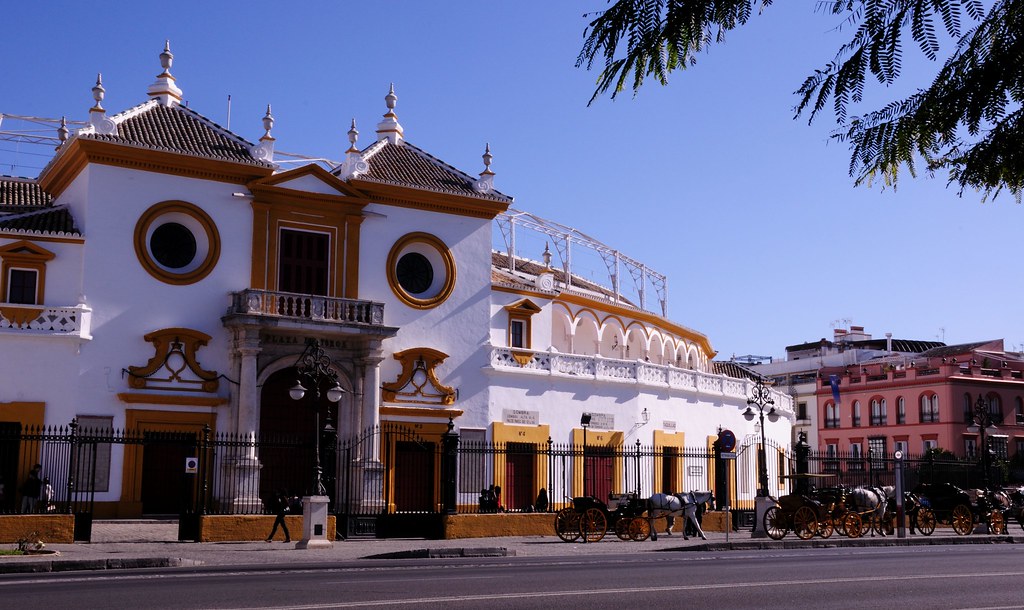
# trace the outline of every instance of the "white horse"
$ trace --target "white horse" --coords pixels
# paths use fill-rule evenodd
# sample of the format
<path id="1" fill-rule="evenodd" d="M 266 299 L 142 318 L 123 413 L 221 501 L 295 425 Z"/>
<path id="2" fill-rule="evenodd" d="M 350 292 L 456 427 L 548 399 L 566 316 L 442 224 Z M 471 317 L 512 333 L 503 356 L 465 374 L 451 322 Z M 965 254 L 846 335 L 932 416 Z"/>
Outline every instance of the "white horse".
<path id="1" fill-rule="evenodd" d="M 689 538 L 686 534 L 686 522 L 692 523 L 702 540 L 707 539 L 696 517 L 697 506 L 705 503 L 712 498 L 713 493 L 709 491 L 692 491 L 687 493 L 669 494 L 658 493 L 651 496 L 648 502 L 648 517 L 651 527 L 651 540 L 657 540 L 657 534 L 654 524 L 654 519 L 664 516 L 668 518 L 668 525 L 666 533 L 670 536 L 674 516 L 684 516 L 683 532 L 685 540 Z"/>
<path id="2" fill-rule="evenodd" d="M 881 536 L 886 536 L 882 524 L 887 504 L 887 494 L 883 489 L 869 486 L 860 486 L 851 490 L 849 494 L 851 505 L 850 509 L 855 512 L 868 515 L 874 527 L 870 528 L 872 537 L 876 528 Z"/>

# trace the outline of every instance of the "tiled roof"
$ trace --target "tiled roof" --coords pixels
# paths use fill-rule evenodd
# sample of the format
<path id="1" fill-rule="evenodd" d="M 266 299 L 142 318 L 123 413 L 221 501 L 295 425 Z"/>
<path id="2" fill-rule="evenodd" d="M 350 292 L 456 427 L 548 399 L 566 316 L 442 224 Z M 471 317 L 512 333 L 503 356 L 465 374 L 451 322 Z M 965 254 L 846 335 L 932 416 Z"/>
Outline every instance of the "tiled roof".
<path id="1" fill-rule="evenodd" d="M 745 379 L 755 381 L 763 376 L 737 363 L 730 361 L 712 361 L 712 368 L 714 373 L 734 378 Z"/>
<path id="2" fill-rule="evenodd" d="M 97 140 L 116 142 L 148 148 L 245 164 L 271 167 L 268 163 L 256 159 L 249 150 L 253 145 L 199 114 L 182 105 L 162 106 L 155 99 L 110 118 L 117 126 L 117 134 L 98 134 L 90 127 L 81 130 L 78 136 Z"/>
<path id="3" fill-rule="evenodd" d="M 359 175 L 358 179 L 410 187 L 506 202 L 511 202 L 512 198 L 496 190 L 486 194 L 475 191 L 473 185 L 477 179 L 445 163 L 406 141 L 396 145 L 387 140 L 380 140 L 363 151 L 363 157 L 368 163 L 370 169 L 367 173 Z"/>
<path id="4" fill-rule="evenodd" d="M 49 194 L 43 191 L 34 179 L 0 176 L 0 210 L 10 211 L 48 206 L 52 200 Z"/>
<path id="5" fill-rule="evenodd" d="M 955 356 L 972 352 L 994 343 L 999 340 L 989 340 L 948 346 L 938 347 L 922 352 L 919 356 L 933 358 L 938 357 Z"/>
<path id="6" fill-rule="evenodd" d="M 931 349 L 944 346 L 944 342 L 901 339 L 891 338 L 892 351 L 903 353 L 919 353 Z M 887 339 L 881 338 L 844 342 L 845 349 L 887 350 Z M 819 348 L 823 346 L 834 347 L 838 344 L 825 340 L 787 346 L 786 352 L 802 351 Z"/>
<path id="7" fill-rule="evenodd" d="M 43 233 L 73 235 L 81 235 L 67 206 L 57 206 L 27 212 L 7 214 L 0 214 L 0 230 L 29 233 Z"/>
<path id="8" fill-rule="evenodd" d="M 523 259 L 515 258 L 515 271 L 534 277 L 545 271 L 551 272 L 554 276 L 556 286 L 564 286 L 566 275 L 563 270 L 555 268 L 546 269 L 539 263 Z M 575 275 L 571 275 L 572 287 L 597 293 L 611 299 L 615 297 L 614 293 L 607 288 L 581 278 Z M 509 268 L 508 261 L 508 256 L 504 253 L 492 251 L 492 267 L 507 272 Z M 619 303 L 633 307 L 638 307 L 621 294 L 618 298 Z"/>

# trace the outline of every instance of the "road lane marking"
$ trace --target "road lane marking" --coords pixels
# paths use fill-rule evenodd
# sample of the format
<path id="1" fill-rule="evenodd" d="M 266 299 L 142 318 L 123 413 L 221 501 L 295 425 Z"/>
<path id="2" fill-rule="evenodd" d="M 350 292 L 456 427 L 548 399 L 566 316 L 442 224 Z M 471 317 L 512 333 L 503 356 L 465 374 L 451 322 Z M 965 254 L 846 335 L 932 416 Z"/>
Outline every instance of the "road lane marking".
<path id="1" fill-rule="evenodd" d="M 637 587 L 539 592 L 497 593 L 385 600 L 374 600 L 351 602 L 336 602 L 321 604 L 301 604 L 285 606 L 272 606 L 281 610 L 319 610 L 337 608 L 349 608 L 461 602 L 484 602 L 499 599 L 514 599 L 556 597 L 578 597 L 596 595 L 675 592 L 681 592 L 699 590 L 717 590 L 759 587 L 784 587 L 831 584 L 894 582 L 959 578 L 975 578 L 982 577 L 999 578 L 1024 576 L 1024 572 L 989 572 L 981 574 L 961 574 L 898 576 L 875 576 L 794 580 L 761 582 L 727 583 L 648 587 Z M 218 610 L 251 610 L 253 605 L 239 608 L 222 608 Z M 1010 606 L 1006 608 L 1018 608 L 1021 606 Z"/>

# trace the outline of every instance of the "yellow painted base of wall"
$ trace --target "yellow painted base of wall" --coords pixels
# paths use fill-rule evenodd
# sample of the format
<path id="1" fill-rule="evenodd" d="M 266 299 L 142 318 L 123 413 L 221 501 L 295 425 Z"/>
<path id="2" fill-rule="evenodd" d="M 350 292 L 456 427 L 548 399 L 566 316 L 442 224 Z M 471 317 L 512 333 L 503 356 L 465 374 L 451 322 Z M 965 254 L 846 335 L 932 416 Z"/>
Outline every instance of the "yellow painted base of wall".
<path id="1" fill-rule="evenodd" d="M 40 540 L 47 544 L 69 544 L 74 542 L 74 516 L 66 514 L 56 515 L 0 515 L 0 543 L 17 543 L 18 539 L 28 538 L 34 535 Z"/>
<path id="2" fill-rule="evenodd" d="M 205 515 L 200 518 L 200 532 L 199 537 L 201 542 L 261 541 L 266 539 L 272 528 L 276 517 L 272 515 Z M 285 516 L 287 526 L 293 542 L 302 539 L 302 515 Z M 336 518 L 332 515 L 328 515 L 327 532 L 334 532 L 336 527 Z M 274 541 L 284 541 L 284 533 L 279 527 L 274 539 Z"/>
<path id="3" fill-rule="evenodd" d="M 484 514 L 450 515 L 444 517 L 444 538 L 451 539 L 510 536 L 555 535 L 554 527 L 555 513 L 501 513 L 499 514 Z"/>
<path id="4" fill-rule="evenodd" d="M 708 531 L 723 532 L 727 531 L 727 513 L 724 511 L 707 511 L 702 518 L 701 529 Z"/>

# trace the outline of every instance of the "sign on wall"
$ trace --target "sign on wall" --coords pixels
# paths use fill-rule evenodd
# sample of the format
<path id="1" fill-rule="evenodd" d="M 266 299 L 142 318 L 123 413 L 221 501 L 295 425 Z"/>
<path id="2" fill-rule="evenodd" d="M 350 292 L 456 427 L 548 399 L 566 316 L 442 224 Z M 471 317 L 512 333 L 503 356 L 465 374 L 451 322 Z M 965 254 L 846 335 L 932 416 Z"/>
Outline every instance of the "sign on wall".
<path id="1" fill-rule="evenodd" d="M 503 409 L 502 416 L 503 423 L 515 425 L 539 425 L 540 421 L 539 416 L 539 411 L 524 410 L 518 409 Z"/>
<path id="2" fill-rule="evenodd" d="M 674 431 L 676 430 L 676 422 L 673 420 L 664 420 L 661 427 L 665 430 L 669 430 Z"/>
<path id="3" fill-rule="evenodd" d="M 591 416 L 590 428 L 596 429 L 611 430 L 615 430 L 615 421 L 614 414 L 600 413 L 593 413 L 592 411 Z"/>

